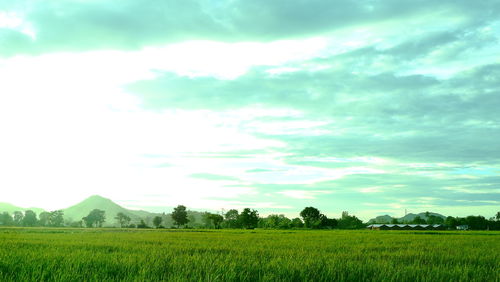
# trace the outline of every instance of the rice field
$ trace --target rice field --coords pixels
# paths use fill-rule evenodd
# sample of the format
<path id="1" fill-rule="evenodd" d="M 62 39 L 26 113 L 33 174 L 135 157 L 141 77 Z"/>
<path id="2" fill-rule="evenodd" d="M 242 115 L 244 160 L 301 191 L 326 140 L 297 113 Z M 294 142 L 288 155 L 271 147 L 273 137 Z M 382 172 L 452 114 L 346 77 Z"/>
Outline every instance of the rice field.
<path id="1" fill-rule="evenodd" d="M 214 281 L 500 281 L 500 232 L 480 232 L 368 231 L 364 230 L 352 231 L 325 230 L 321 231 L 297 230 L 278 231 L 260 230 L 170 230 L 82 229 L 2 228 L 0 232 L 0 281 Z"/>

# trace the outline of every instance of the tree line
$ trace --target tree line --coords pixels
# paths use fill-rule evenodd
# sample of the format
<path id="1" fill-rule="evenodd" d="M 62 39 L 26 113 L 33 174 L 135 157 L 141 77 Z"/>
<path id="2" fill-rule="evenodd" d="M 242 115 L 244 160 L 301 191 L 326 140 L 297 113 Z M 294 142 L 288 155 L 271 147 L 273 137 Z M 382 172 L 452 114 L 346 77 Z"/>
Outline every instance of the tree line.
<path id="1" fill-rule="evenodd" d="M 0 225 L 5 226 L 18 226 L 33 227 L 37 226 L 52 227 L 64 227 L 65 223 L 63 215 L 64 215 L 63 211 L 59 210 L 54 211 L 50 212 L 41 212 L 38 216 L 33 210 L 28 210 L 24 212 L 19 211 L 15 211 L 11 216 L 8 212 L 4 212 L 0 214 Z"/>
<path id="2" fill-rule="evenodd" d="M 245 229 L 261 228 L 267 229 L 360 229 L 368 226 L 354 215 L 350 215 L 347 211 L 343 211 L 340 218 L 329 218 L 314 207 L 306 207 L 300 212 L 299 217 L 289 218 L 282 214 L 272 214 L 262 218 L 256 209 L 245 208 L 241 212 L 235 209 L 220 213 L 203 212 L 198 223 L 194 217 L 189 218 L 186 206 L 180 205 L 173 209 L 170 216 L 174 224 L 173 228 Z M 78 221 L 65 221 L 63 211 L 42 212 L 38 215 L 31 209 L 24 212 L 16 211 L 11 215 L 7 212 L 0 213 L 0 226 L 47 227 L 85 227 L 90 228 L 103 227 L 107 219 L 105 211 L 98 209 L 93 209 L 89 214 Z M 482 216 L 454 217 L 450 216 L 444 219 L 426 212 L 425 219 L 418 216 L 408 222 L 400 222 L 396 219 L 391 220 L 393 224 L 403 223 L 418 224 L 442 224 L 451 229 L 455 229 L 459 225 L 467 225 L 470 230 L 500 230 L 500 211 L 495 216 L 489 219 Z M 122 228 L 165 228 L 164 224 L 166 215 L 156 216 L 148 223 L 143 219 L 139 219 L 136 223 L 132 223 L 132 218 L 123 212 L 119 212 L 110 220 Z"/>

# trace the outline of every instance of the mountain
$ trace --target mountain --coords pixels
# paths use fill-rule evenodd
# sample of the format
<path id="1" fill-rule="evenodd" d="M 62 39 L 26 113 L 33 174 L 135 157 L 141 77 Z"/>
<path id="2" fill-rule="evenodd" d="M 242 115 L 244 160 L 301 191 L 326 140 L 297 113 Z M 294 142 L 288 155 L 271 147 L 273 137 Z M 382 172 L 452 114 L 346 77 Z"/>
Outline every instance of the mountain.
<path id="1" fill-rule="evenodd" d="M 105 211 L 106 219 L 104 226 L 118 226 L 118 222 L 115 218 L 118 213 L 122 213 L 130 217 L 132 224 L 137 224 L 143 219 L 148 226 L 153 226 L 153 221 L 154 217 L 159 216 L 163 218 L 162 225 L 168 227 L 175 225 L 170 215 L 171 214 L 150 212 L 142 210 L 134 210 L 125 208 L 117 204 L 111 200 L 97 195 L 94 195 L 73 206 L 63 209 L 65 222 L 68 224 L 82 220 L 82 218 L 88 215 L 92 210 L 97 209 Z M 12 214 L 16 211 L 22 211 L 31 210 L 38 214 L 45 211 L 40 208 L 23 208 L 7 203 L 0 203 L 0 213 L 5 212 Z M 191 225 L 201 224 L 203 212 L 187 210 L 188 216 Z M 172 208 L 165 207 L 164 210 L 172 210 Z"/>
<path id="2" fill-rule="evenodd" d="M 427 215 L 426 216 L 427 212 L 421 212 L 423 213 L 416 214 L 410 213 L 398 219 L 398 221 L 403 222 L 409 222 L 415 219 L 415 217 L 419 216 L 421 218 L 427 220 L 428 216 Z M 427 213 L 430 215 L 431 215 L 443 218 L 444 219 L 447 217 L 445 216 L 437 213 L 429 212 Z"/>
<path id="3" fill-rule="evenodd" d="M 115 203 L 111 200 L 97 195 L 94 195 L 71 207 L 64 209 L 64 218 L 69 221 L 78 221 L 89 214 L 92 210 L 97 209 L 105 211 L 106 217 L 106 225 L 114 225 L 116 222 L 115 218 L 118 213 L 122 213 L 130 217 L 132 223 L 137 223 L 142 219 L 146 220 L 150 219 L 161 214 L 147 212 L 142 210 L 133 210 L 127 209 Z"/>
<path id="4" fill-rule="evenodd" d="M 7 212 L 11 214 L 16 211 L 22 211 L 31 210 L 38 214 L 39 214 L 44 211 L 44 209 L 38 208 L 24 208 L 20 207 L 7 203 L 0 203 L 0 212 Z"/>
<path id="5" fill-rule="evenodd" d="M 421 212 L 423 213 L 416 214 L 410 213 L 401 218 L 397 218 L 398 222 L 403 223 L 412 221 L 418 216 L 423 219 L 427 220 L 428 216 L 427 217 L 427 212 Z M 375 218 L 369 220 L 368 223 L 391 223 L 392 219 L 394 219 L 395 218 L 388 215 L 381 215 L 383 216 L 378 216 Z M 429 217 L 430 216 L 436 216 L 444 219 L 447 217 L 438 213 L 428 212 Z"/>
<path id="6" fill-rule="evenodd" d="M 368 223 L 382 223 L 380 224 L 387 223 L 391 223 L 394 218 L 391 216 L 387 215 L 384 215 L 380 216 L 375 217 L 377 218 L 370 219 Z"/>

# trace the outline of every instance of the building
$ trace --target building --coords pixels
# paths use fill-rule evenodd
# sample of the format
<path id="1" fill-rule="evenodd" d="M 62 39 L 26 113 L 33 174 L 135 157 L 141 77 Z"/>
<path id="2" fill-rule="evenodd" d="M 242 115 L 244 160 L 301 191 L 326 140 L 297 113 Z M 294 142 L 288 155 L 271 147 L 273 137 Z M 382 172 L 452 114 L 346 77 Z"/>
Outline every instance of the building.
<path id="1" fill-rule="evenodd" d="M 440 224 L 428 225 L 430 224 L 372 224 L 367 226 L 367 229 L 376 230 L 445 230 L 445 226 Z"/>

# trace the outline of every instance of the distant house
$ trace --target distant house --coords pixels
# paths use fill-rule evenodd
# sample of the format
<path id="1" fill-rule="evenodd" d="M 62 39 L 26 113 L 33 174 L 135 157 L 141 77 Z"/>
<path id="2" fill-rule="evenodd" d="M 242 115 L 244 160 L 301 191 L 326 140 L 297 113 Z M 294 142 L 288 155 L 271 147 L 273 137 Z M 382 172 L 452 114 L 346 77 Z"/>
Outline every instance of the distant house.
<path id="1" fill-rule="evenodd" d="M 459 230 L 468 230 L 469 228 L 469 226 L 467 225 L 460 225 L 456 226 L 456 229 Z"/>
<path id="2" fill-rule="evenodd" d="M 445 230 L 445 229 L 444 225 L 438 224 L 431 225 L 427 224 L 372 224 L 367 226 L 367 229 L 376 230 Z"/>

